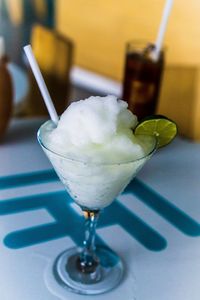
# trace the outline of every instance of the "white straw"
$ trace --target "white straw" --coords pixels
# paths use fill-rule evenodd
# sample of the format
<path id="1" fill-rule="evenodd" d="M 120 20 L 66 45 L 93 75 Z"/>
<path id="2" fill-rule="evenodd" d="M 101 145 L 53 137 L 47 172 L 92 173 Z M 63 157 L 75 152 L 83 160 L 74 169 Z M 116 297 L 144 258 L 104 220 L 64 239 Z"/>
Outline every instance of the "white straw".
<path id="1" fill-rule="evenodd" d="M 166 30 L 167 25 L 170 13 L 172 8 L 173 2 L 173 0 L 166 0 L 166 3 L 164 8 L 162 17 L 158 33 L 157 38 L 155 44 L 155 49 L 153 53 L 152 54 L 152 58 L 156 61 L 158 60 L 159 54 L 161 50 L 163 43 L 164 37 Z"/>
<path id="2" fill-rule="evenodd" d="M 51 118 L 54 123 L 57 124 L 59 119 L 58 115 L 56 111 L 53 103 L 47 88 L 43 78 L 40 70 L 33 53 L 32 49 L 30 45 L 28 45 L 24 47 L 24 49 L 34 75 L 40 90 L 42 95 L 48 111 Z"/>
<path id="3" fill-rule="evenodd" d="M 0 60 L 5 54 L 5 41 L 3 36 L 0 36 Z"/>

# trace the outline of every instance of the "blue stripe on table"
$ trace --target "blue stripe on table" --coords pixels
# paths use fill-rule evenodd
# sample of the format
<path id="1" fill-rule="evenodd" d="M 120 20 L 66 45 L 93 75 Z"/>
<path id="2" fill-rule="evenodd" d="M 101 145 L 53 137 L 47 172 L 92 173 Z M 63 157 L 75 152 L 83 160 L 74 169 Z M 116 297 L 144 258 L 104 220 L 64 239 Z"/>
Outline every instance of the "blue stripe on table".
<path id="1" fill-rule="evenodd" d="M 37 209 L 42 207 L 48 210 L 50 214 L 54 216 L 56 224 L 47 224 L 14 232 L 7 235 L 5 239 L 5 244 L 11 248 L 19 248 L 27 246 L 47 240 L 57 238 L 69 234 L 67 227 L 70 223 L 70 229 L 75 219 L 79 224 L 78 217 L 74 219 L 74 215 L 69 205 L 66 211 L 66 197 L 71 203 L 71 199 L 67 192 L 61 192 L 38 195 L 28 196 L 24 198 L 18 198 L 9 200 L 1 201 L 0 206 L 0 214 L 12 214 L 33 209 Z M 124 192 L 135 195 L 138 199 L 157 213 L 183 233 L 190 236 L 195 237 L 200 236 L 200 225 L 188 215 L 159 194 L 138 179 L 134 179 L 128 186 Z M 112 205 L 106 208 L 100 219 L 99 226 L 108 226 L 118 224 L 122 227 L 133 237 L 145 247 L 150 250 L 156 251 L 163 250 L 166 246 L 167 242 L 160 234 L 135 214 L 129 210 L 118 201 L 114 201 Z M 42 171 L 13 175 L 0 178 L 0 189 L 15 188 L 30 185 L 47 183 L 59 180 L 53 169 Z M 59 225 L 63 223 L 62 219 L 66 219 L 66 215 L 62 214 L 70 210 L 67 218 L 69 224 Z M 76 243 L 80 241 L 78 233 L 73 229 L 74 234 L 73 238 Z M 53 203 L 61 203 L 61 209 Z M 52 200 L 56 198 L 56 202 Z"/>

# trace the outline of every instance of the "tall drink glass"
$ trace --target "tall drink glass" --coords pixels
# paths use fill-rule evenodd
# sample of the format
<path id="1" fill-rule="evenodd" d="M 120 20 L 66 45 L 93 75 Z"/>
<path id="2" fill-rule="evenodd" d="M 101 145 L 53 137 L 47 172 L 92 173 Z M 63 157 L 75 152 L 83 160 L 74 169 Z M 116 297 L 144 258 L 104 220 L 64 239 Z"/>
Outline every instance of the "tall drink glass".
<path id="1" fill-rule="evenodd" d="M 128 102 L 129 108 L 133 113 L 137 115 L 139 120 L 145 117 L 150 115 L 155 114 L 158 101 L 161 82 L 164 65 L 164 51 L 161 52 L 157 61 L 152 59 L 152 53 L 154 49 L 154 45 L 144 42 L 134 41 L 127 44 L 125 65 L 123 87 L 123 93 L 122 98 Z"/>

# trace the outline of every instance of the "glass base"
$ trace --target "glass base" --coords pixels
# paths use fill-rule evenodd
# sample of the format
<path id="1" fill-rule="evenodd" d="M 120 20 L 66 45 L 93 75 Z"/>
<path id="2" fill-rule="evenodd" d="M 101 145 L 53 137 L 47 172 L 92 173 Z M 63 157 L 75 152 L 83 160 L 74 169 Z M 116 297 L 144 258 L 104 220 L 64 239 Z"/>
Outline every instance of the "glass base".
<path id="1" fill-rule="evenodd" d="M 83 294 L 92 295 L 104 293 L 112 289 L 118 285 L 122 278 L 124 268 L 122 262 L 118 256 L 113 252 L 109 249 L 105 247 L 99 247 L 96 249 L 96 253 L 99 259 L 99 265 L 93 273 L 85 273 L 81 271 L 78 264 L 78 260 L 82 249 L 75 247 L 65 251 L 59 255 L 55 262 L 54 267 L 54 274 L 58 283 L 69 289 L 71 291 L 79 294 Z"/>

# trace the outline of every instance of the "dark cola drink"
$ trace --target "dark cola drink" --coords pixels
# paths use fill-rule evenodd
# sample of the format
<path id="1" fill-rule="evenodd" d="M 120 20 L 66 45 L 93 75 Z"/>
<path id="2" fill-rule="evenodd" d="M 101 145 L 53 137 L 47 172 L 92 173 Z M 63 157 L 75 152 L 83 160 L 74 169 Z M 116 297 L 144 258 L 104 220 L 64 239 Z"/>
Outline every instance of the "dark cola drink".
<path id="1" fill-rule="evenodd" d="M 159 94 L 162 76 L 164 65 L 164 52 L 161 52 L 159 57 L 157 61 L 152 59 L 152 53 L 154 49 L 154 45 L 149 45 L 144 48 L 140 44 L 138 48 L 134 43 L 129 43 L 127 49 L 125 67 L 123 87 L 123 92 L 122 99 L 128 102 L 129 108 L 133 113 L 137 115 L 138 119 L 140 120 L 145 117 L 150 115 L 155 114 L 158 101 Z"/>

